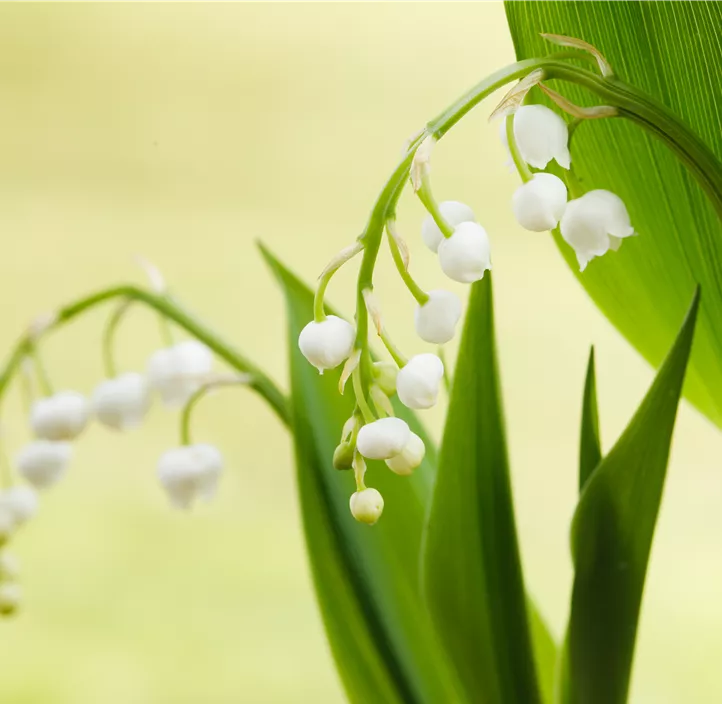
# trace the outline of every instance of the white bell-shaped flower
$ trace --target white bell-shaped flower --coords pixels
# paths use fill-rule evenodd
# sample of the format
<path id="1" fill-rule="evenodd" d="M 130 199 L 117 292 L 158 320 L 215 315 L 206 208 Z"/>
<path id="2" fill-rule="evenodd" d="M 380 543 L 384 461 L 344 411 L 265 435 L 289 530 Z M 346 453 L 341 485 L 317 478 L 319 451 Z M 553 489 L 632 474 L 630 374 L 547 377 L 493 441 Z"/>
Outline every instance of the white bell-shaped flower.
<path id="1" fill-rule="evenodd" d="M 382 514 L 384 505 L 384 501 L 382 495 L 375 488 L 368 488 L 355 492 L 350 498 L 350 507 L 351 513 L 356 520 L 365 524 L 372 525 L 376 523 Z"/>
<path id="2" fill-rule="evenodd" d="M 475 221 L 475 216 L 473 210 L 467 205 L 463 203 L 455 201 L 444 201 L 438 205 L 441 214 L 453 229 L 463 222 L 471 222 Z M 432 252 L 436 253 L 441 242 L 445 237 L 430 214 L 423 221 L 421 230 L 422 238 L 425 244 Z"/>
<path id="3" fill-rule="evenodd" d="M 158 478 L 168 494 L 171 504 L 178 508 L 187 509 L 191 507 L 196 499 L 211 500 L 215 494 L 223 466 L 222 455 L 216 447 L 206 444 L 196 444 L 174 448 L 165 452 L 158 462 Z"/>
<path id="4" fill-rule="evenodd" d="M 443 290 L 433 290 L 428 293 L 429 298 L 425 304 L 418 306 L 415 312 L 415 325 L 416 331 L 420 338 L 427 342 L 440 345 L 450 341 L 454 336 L 456 326 L 461 316 L 461 301 L 454 293 Z"/>
<path id="5" fill-rule="evenodd" d="M 304 327 L 299 336 L 298 342 L 299 348 L 306 359 L 323 374 L 324 370 L 336 368 L 352 354 L 355 337 L 355 329 L 350 323 L 334 315 L 329 315 L 321 322 L 311 321 Z"/>
<path id="6" fill-rule="evenodd" d="M 491 269 L 489 239 L 485 230 L 481 225 L 471 222 L 464 222 L 456 227 L 451 237 L 444 239 L 439 246 L 438 251 L 439 262 L 443 271 L 449 278 L 462 283 L 472 283 L 482 279 L 485 271 Z"/>
<path id="7" fill-rule="evenodd" d="M 554 229 L 563 215 L 567 202 L 567 190 L 563 181 L 556 176 L 546 173 L 535 173 L 531 180 L 517 188 L 512 199 L 512 209 L 519 224 L 525 229 L 536 232 L 542 232 Z"/>
<path id="8" fill-rule="evenodd" d="M 444 365 L 440 358 L 436 355 L 428 353 L 413 356 L 400 370 L 397 379 L 397 395 L 401 402 L 410 409 L 428 409 L 436 404 L 440 386 L 444 373 Z"/>
<path id="9" fill-rule="evenodd" d="M 406 422 L 398 418 L 390 417 L 374 421 L 363 426 L 359 431 L 357 439 L 357 448 L 360 454 L 368 459 L 385 460 L 395 456 L 402 452 L 408 441 L 411 432 Z"/>
<path id="10" fill-rule="evenodd" d="M 411 431 L 408 442 L 401 453 L 387 460 L 386 464 L 392 471 L 398 475 L 405 476 L 412 474 L 413 470 L 419 466 L 423 460 L 425 455 L 425 446 L 421 438 Z"/>
<path id="11" fill-rule="evenodd" d="M 6 616 L 15 613 L 19 607 L 21 602 L 22 593 L 20 585 L 17 582 L 11 581 L 0 584 L 0 614 Z"/>
<path id="12" fill-rule="evenodd" d="M 72 454 L 72 446 L 67 442 L 56 442 L 45 440 L 35 440 L 22 448 L 16 458 L 16 465 L 19 473 L 25 479 L 36 489 L 44 489 L 57 482 L 66 471 Z"/>
<path id="13" fill-rule="evenodd" d="M 180 407 L 208 380 L 212 372 L 213 362 L 213 354 L 207 346 L 196 340 L 185 340 L 170 347 L 158 350 L 151 355 L 147 369 L 147 379 L 151 389 L 158 391 L 164 404 L 171 407 Z"/>
<path id="14" fill-rule="evenodd" d="M 92 399 L 92 404 L 95 415 L 100 422 L 109 427 L 116 430 L 129 430 L 140 426 L 150 406 L 150 388 L 144 375 L 136 372 L 128 372 L 102 382 L 96 387 Z"/>
<path id="15" fill-rule="evenodd" d="M 7 510 L 12 517 L 15 525 L 21 525 L 34 517 L 37 513 L 39 501 L 37 493 L 32 487 L 25 485 L 16 485 L 0 493 L 0 509 Z"/>
<path id="16" fill-rule="evenodd" d="M 552 110 L 542 105 L 523 105 L 515 112 L 513 126 L 514 138 L 520 154 L 525 162 L 538 169 L 544 169 L 551 160 L 555 159 L 562 168 L 569 169 L 571 162 L 571 157 L 568 146 L 569 136 L 567 124 L 562 117 Z"/>
<path id="17" fill-rule="evenodd" d="M 75 391 L 61 391 L 50 396 L 36 400 L 32 405 L 30 417 L 31 428 L 38 438 L 55 441 L 75 439 L 82 431 L 87 424 L 89 416 L 89 403 L 83 395 Z"/>
<path id="18" fill-rule="evenodd" d="M 569 202 L 560 223 L 560 229 L 563 239 L 574 249 L 581 271 L 585 269 L 589 261 L 595 257 L 604 255 L 610 249 L 617 250 L 622 240 L 635 234 L 626 208 L 622 200 L 614 193 L 604 190 L 593 190 L 580 197 Z"/>

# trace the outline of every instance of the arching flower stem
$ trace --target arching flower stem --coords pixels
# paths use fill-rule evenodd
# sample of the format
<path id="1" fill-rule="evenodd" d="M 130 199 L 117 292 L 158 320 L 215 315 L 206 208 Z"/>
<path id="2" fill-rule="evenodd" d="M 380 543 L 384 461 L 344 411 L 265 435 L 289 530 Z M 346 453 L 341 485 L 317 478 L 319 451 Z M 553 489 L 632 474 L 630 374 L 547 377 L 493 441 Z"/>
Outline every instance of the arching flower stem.
<path id="1" fill-rule="evenodd" d="M 191 335 L 208 346 L 214 353 L 236 371 L 249 374 L 252 378 L 249 386 L 266 399 L 273 410 L 287 426 L 290 422 L 290 411 L 286 397 L 277 386 L 267 375 L 194 316 L 188 312 L 174 299 L 165 295 L 159 295 L 133 285 L 122 285 L 98 291 L 59 309 L 52 322 L 43 333 L 53 329 L 57 329 L 95 307 L 109 301 L 123 298 L 141 302 L 170 320 Z M 23 358 L 32 352 L 34 337 L 29 333 L 25 333 L 17 342 L 0 375 L 0 400 L 2 399 Z"/>
<path id="2" fill-rule="evenodd" d="M 254 378 L 249 374 L 241 374 L 239 375 L 233 375 L 219 376 L 202 385 L 199 389 L 194 392 L 185 404 L 181 414 L 180 429 L 181 445 L 192 445 L 190 429 L 193 410 L 200 400 L 212 391 L 223 387 L 239 385 L 250 386 Z"/>

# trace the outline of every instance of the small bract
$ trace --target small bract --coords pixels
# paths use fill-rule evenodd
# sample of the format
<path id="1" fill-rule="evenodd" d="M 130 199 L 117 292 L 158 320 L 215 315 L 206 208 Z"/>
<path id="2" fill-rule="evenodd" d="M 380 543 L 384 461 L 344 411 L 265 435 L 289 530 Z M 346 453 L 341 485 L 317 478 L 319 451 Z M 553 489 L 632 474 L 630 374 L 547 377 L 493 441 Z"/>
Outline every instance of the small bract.
<path id="1" fill-rule="evenodd" d="M 428 293 L 429 299 L 425 304 L 418 306 L 415 312 L 415 325 L 417 333 L 421 339 L 427 342 L 440 345 L 450 341 L 454 337 L 456 326 L 461 316 L 461 301 L 454 293 L 443 290 L 433 290 Z"/>
<path id="2" fill-rule="evenodd" d="M 489 237 L 483 227 L 477 223 L 465 222 L 456 227 L 451 237 L 444 239 L 439 246 L 438 251 L 440 265 L 443 271 L 449 278 L 462 283 L 472 283 L 482 279 L 485 271 L 491 269 Z"/>
<path id="3" fill-rule="evenodd" d="M 595 257 L 601 256 L 611 249 L 617 250 L 622 240 L 635 234 L 626 208 L 622 200 L 613 193 L 605 190 L 594 190 L 568 203 L 560 224 L 560 230 L 563 238 L 575 251 L 581 272 L 585 269 L 589 261 Z"/>
<path id="4" fill-rule="evenodd" d="M 441 381 L 444 375 L 444 365 L 440 358 L 436 355 L 428 353 L 413 356 L 400 370 L 397 379 L 397 395 L 403 404 L 412 409 L 428 409 L 436 404 Z"/>
<path id="5" fill-rule="evenodd" d="M 368 459 L 385 460 L 395 456 L 402 452 L 408 441 L 410 434 L 410 430 L 406 422 L 393 416 L 374 421 L 363 426 L 359 431 L 357 441 L 357 448 L 361 455 Z"/>
<path id="6" fill-rule="evenodd" d="M 535 173 L 531 180 L 517 188 L 512 199 L 512 208 L 515 216 L 521 227 L 534 232 L 542 232 L 554 229 L 563 215 L 567 202 L 567 189 L 562 180 L 552 174 L 542 173 Z"/>
<path id="7" fill-rule="evenodd" d="M 345 320 L 333 315 L 328 315 L 322 322 L 310 321 L 300 333 L 298 342 L 299 348 L 306 359 L 323 374 L 326 369 L 332 369 L 338 366 L 352 354 L 355 337 L 355 331 L 353 326 Z"/>
<path id="8" fill-rule="evenodd" d="M 166 490 L 172 505 L 181 509 L 189 509 L 197 499 L 208 500 L 212 499 L 216 492 L 223 465 L 222 455 L 216 447 L 208 444 L 195 444 L 173 448 L 162 455 L 158 463 L 158 478 Z"/>
<path id="9" fill-rule="evenodd" d="M 44 489 L 57 482 L 66 471 L 72 454 L 72 446 L 67 442 L 55 442 L 47 440 L 35 440 L 22 448 L 16 458 L 16 465 L 19 473 L 25 479 L 36 489 Z"/>
<path id="10" fill-rule="evenodd" d="M 398 475 L 405 476 L 412 474 L 413 470 L 421 464 L 425 455 L 425 446 L 421 438 L 411 431 L 408 442 L 400 454 L 390 459 L 386 460 L 386 464 L 392 471 Z"/>
<path id="11" fill-rule="evenodd" d="M 184 405 L 187 401 L 211 376 L 213 364 L 213 354 L 207 346 L 196 340 L 185 340 L 170 347 L 158 350 L 151 355 L 147 369 L 147 380 L 150 387 L 159 393 L 164 404 L 170 407 L 179 407 Z"/>
<path id="12" fill-rule="evenodd" d="M 355 492 L 350 498 L 350 509 L 353 516 L 357 521 L 370 525 L 375 524 L 378 520 L 383 512 L 384 502 L 382 495 L 375 488 L 368 488 Z"/>
<path id="13" fill-rule="evenodd" d="M 553 158 L 563 169 L 570 169 L 571 157 L 568 147 L 569 136 L 567 124 L 561 116 L 545 106 L 539 105 L 522 105 L 514 115 L 513 129 L 515 141 L 520 154 L 524 161 L 535 168 L 544 169 Z"/>
<path id="14" fill-rule="evenodd" d="M 471 222 L 475 221 L 475 216 L 473 210 L 467 205 L 463 203 L 455 201 L 445 201 L 439 204 L 439 210 L 444 219 L 448 222 L 452 229 L 464 222 Z M 422 224 L 422 238 L 425 244 L 432 252 L 436 253 L 441 242 L 445 237 L 430 214 L 424 220 Z"/>
<path id="15" fill-rule="evenodd" d="M 83 430 L 87 424 L 89 416 L 89 405 L 87 399 L 79 392 L 70 390 L 56 393 L 51 396 L 39 399 L 34 402 L 31 409 L 30 420 L 31 427 L 35 435 L 39 438 L 55 441 L 75 439 Z"/>
<path id="16" fill-rule="evenodd" d="M 92 399 L 92 403 L 95 415 L 99 421 L 108 427 L 115 430 L 129 430 L 140 426 L 150 406 L 150 388 L 144 375 L 134 372 L 128 372 L 103 382 L 96 387 Z"/>

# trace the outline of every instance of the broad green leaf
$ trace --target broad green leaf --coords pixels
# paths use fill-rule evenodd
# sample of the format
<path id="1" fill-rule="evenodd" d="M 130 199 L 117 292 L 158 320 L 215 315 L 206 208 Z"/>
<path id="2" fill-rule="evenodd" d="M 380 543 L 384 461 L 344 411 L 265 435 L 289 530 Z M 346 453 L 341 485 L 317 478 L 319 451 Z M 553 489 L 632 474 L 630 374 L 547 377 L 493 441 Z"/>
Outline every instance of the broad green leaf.
<path id="1" fill-rule="evenodd" d="M 580 493 L 588 479 L 598 465 L 602 458 L 596 389 L 594 347 L 590 351 L 584 389 L 581 428 L 579 466 L 579 487 Z"/>
<path id="2" fill-rule="evenodd" d="M 424 572 L 425 595 L 441 640 L 454 661 L 469 701 L 481 704 L 533 704 L 540 701 L 515 526 L 495 349 L 491 279 L 489 275 L 473 286 L 456 368 L 425 541 Z"/>
<path id="3" fill-rule="evenodd" d="M 650 390 L 619 440 L 596 468 L 585 485 L 572 524 L 572 554 L 575 570 L 571 612 L 565 647 L 562 679 L 563 701 L 572 704 L 623 704 L 627 697 L 639 613 L 648 561 L 665 478 L 670 447 L 680 395 L 694 335 L 699 299 L 697 292 L 684 323 Z"/>
<path id="4" fill-rule="evenodd" d="M 332 454 L 339 441 L 342 426 L 353 410 L 352 398 L 338 395 L 338 372 L 321 375 L 301 356 L 296 343 L 301 328 L 312 318 L 313 293 L 266 250 L 262 250 L 286 295 L 291 366 L 292 424 L 295 445 L 302 516 L 315 587 L 331 647 L 350 701 L 361 704 L 432 703 L 461 701 L 444 654 L 437 643 L 418 589 L 419 553 L 424 517 L 434 472 L 435 451 L 411 413 L 400 407 L 396 410 L 427 443 L 427 459 L 409 479 L 395 475 L 382 463 L 370 462 L 366 482 L 384 495 L 385 509 L 382 518 L 373 528 L 356 522 L 349 513 L 349 499 L 355 488 L 352 473 L 333 469 Z"/>
<path id="5" fill-rule="evenodd" d="M 572 141 L 572 160 L 585 189 L 604 188 L 616 192 L 625 202 L 639 236 L 626 241 L 620 250 L 593 261 L 582 275 L 567 244 L 557 240 L 564 257 L 599 308 L 650 363 L 658 367 L 687 305 L 689 292 L 699 282 L 705 293 L 699 316 L 697 336 L 684 394 L 715 423 L 722 426 L 722 336 L 719 322 L 722 318 L 722 225 L 696 182 L 668 149 L 642 129 L 623 119 L 603 119 L 581 124 Z M 526 2 L 506 2 L 506 11 L 518 58 L 541 56 L 557 49 L 539 36 L 540 32 L 574 36 L 594 45 L 604 54 L 622 80 L 640 88 L 669 107 L 695 131 L 717 156 L 722 159 L 722 111 L 719 100 L 722 47 L 719 37 L 722 20 L 722 2 Z M 552 86 L 577 104 L 593 105 L 597 101 L 582 89 L 564 82 Z M 541 100 L 539 91 L 531 91 L 532 100 Z"/>

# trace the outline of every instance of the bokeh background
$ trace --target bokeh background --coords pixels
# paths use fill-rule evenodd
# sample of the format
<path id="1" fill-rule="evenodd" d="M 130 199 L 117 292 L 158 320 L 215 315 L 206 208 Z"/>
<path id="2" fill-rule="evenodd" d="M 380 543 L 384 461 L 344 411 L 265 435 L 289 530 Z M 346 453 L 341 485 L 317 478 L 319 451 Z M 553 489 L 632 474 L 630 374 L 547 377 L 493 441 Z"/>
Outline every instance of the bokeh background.
<path id="1" fill-rule="evenodd" d="M 172 4 L 0 5 L 0 346 L 5 350 L 35 315 L 96 288 L 127 280 L 142 281 L 131 255 L 141 252 L 160 266 L 176 294 L 286 385 L 283 301 L 254 246 L 259 239 L 310 282 L 329 258 L 355 237 L 407 137 L 482 76 L 514 59 L 501 4 Z M 341 702 L 343 697 L 321 626 L 308 573 L 296 501 L 289 439 L 263 401 L 236 388 L 207 398 L 197 415 L 194 436 L 222 447 L 228 467 L 217 501 L 188 515 L 171 510 L 155 479 L 155 459 L 177 439 L 177 416 L 156 408 L 142 431 L 121 437 L 94 426 L 81 438 L 69 477 L 43 497 L 41 515 L 18 536 L 13 549 L 22 561 L 26 604 L 19 618 L 0 623 L 0 701 L 16 704 L 195 704 Z M 491 103 L 469 116 L 435 151 L 433 176 L 436 195 L 470 203 L 492 236 L 501 361 L 523 556 L 528 584 L 557 635 L 563 630 L 571 578 L 567 531 L 575 500 L 578 419 L 588 345 L 597 347 L 602 425 L 606 448 L 622 429 L 652 378 L 652 372 L 605 321 L 575 282 L 548 236 L 524 233 L 513 222 L 508 203 L 517 179 L 507 171 L 496 128 L 487 124 Z M 681 412 L 646 592 L 633 686 L 633 703 L 722 702 L 722 465 L 721 435 L 685 404 Z M 90 392 L 101 376 L 99 336 L 108 311 L 98 310 L 50 338 L 43 351 L 56 386 Z M 405 351 L 424 348 L 413 335 L 412 302 L 385 261 L 378 271 L 378 289 L 391 332 Z M 407 196 L 400 209 L 399 226 L 412 246 L 412 270 L 426 288 L 448 285 L 418 237 L 422 208 Z M 139 368 L 159 342 L 154 318 L 139 308 L 124 324 L 118 354 L 124 368 Z M 5 451 L 11 456 L 28 436 L 22 406 L 13 394 L 3 412 Z M 352 311 L 353 270 L 335 279 L 329 296 L 345 311 Z M 442 407 L 424 415 L 436 435 L 444 414 Z"/>

